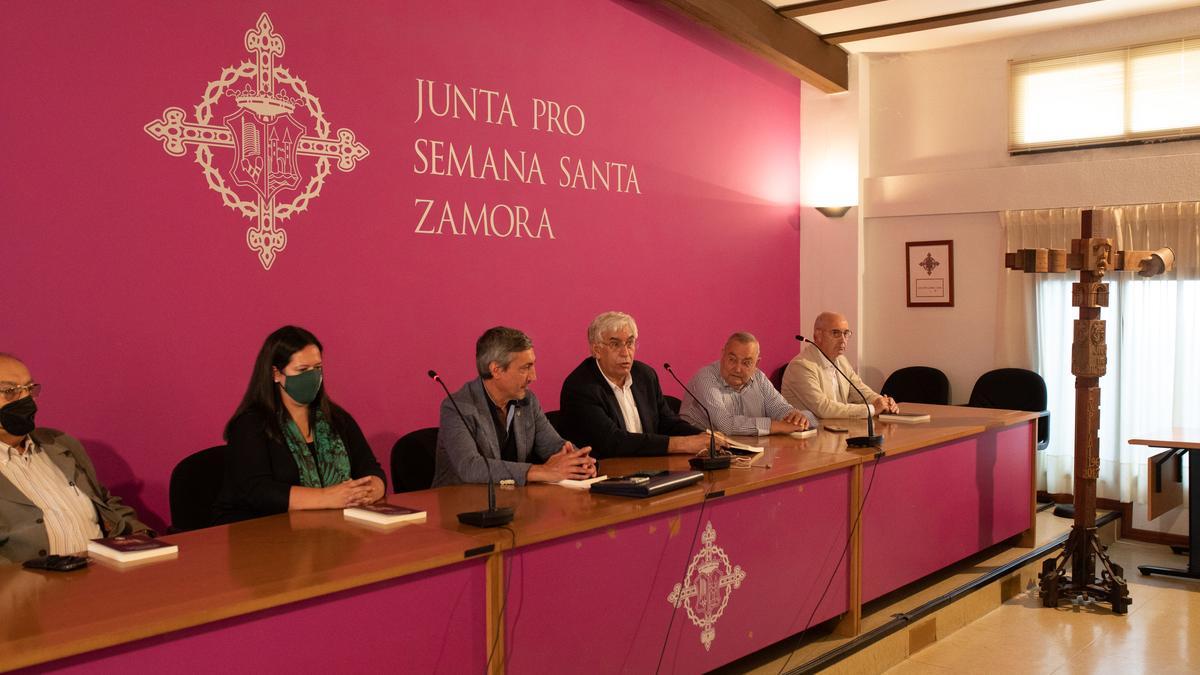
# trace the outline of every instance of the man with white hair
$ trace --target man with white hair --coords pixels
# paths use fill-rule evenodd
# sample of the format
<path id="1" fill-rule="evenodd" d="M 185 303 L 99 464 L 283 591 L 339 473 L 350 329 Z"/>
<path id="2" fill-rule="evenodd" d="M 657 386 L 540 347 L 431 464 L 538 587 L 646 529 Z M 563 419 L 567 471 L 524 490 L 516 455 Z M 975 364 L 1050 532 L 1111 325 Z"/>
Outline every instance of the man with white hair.
<path id="1" fill-rule="evenodd" d="M 568 435 L 578 446 L 592 446 L 592 455 L 598 458 L 621 456 L 650 456 L 677 453 L 694 454 L 709 447 L 709 434 L 681 419 L 666 403 L 656 373 L 650 366 L 634 359 L 638 336 L 636 323 L 630 315 L 619 312 L 606 312 L 596 317 L 587 328 L 591 354 L 565 379 L 561 393 L 561 410 Z"/>
<path id="2" fill-rule="evenodd" d="M 690 397 L 684 400 L 681 410 L 681 418 L 694 424 L 708 426 L 705 408 L 712 417 L 712 425 L 716 430 L 729 435 L 758 435 L 781 434 L 803 431 L 816 422 L 812 414 L 794 407 L 779 393 L 758 367 L 760 352 L 759 342 L 751 333 L 735 331 L 727 340 L 721 352 L 721 359 L 704 367 L 693 376 L 688 387 L 702 403 L 703 407 Z"/>
<path id="3" fill-rule="evenodd" d="M 899 412 L 898 404 L 892 398 L 876 393 L 864 384 L 843 354 L 853 334 L 845 317 L 833 312 L 823 312 L 814 320 L 813 344 L 805 344 L 802 350 L 787 366 L 782 383 L 782 394 L 788 402 L 795 406 L 813 411 L 818 418 L 863 418 L 885 412 Z M 834 359 L 841 370 L 865 396 L 868 405 L 864 405 L 861 399 L 830 363 Z"/>

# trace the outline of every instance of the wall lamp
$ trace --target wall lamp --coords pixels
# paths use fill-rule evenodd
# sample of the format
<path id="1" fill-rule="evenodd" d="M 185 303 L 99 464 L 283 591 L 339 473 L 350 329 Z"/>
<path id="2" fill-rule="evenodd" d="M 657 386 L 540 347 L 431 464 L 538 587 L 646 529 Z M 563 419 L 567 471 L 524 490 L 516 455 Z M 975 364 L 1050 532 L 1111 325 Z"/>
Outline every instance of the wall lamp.
<path id="1" fill-rule="evenodd" d="M 842 218 L 853 206 L 819 206 L 815 209 L 829 218 Z"/>

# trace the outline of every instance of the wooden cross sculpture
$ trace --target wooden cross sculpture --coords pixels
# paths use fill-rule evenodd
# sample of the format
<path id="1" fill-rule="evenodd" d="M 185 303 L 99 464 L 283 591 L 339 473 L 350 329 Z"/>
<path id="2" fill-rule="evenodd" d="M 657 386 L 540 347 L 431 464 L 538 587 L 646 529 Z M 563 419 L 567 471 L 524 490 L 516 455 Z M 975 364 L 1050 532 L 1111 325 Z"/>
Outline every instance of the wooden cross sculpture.
<path id="1" fill-rule="evenodd" d="M 1056 558 L 1044 561 L 1039 580 L 1042 605 L 1055 608 L 1061 600 L 1090 601 L 1107 601 L 1115 614 L 1125 614 L 1131 600 L 1121 567 L 1111 562 L 1095 534 L 1096 487 L 1099 470 L 1100 377 L 1106 373 L 1107 354 L 1105 321 L 1100 318 L 1101 308 L 1108 306 L 1108 284 L 1101 281 L 1109 270 L 1135 271 L 1142 277 L 1154 277 L 1172 269 L 1175 255 L 1169 247 L 1153 251 L 1113 251 L 1112 239 L 1093 237 L 1093 210 L 1082 210 L 1080 238 L 1072 240 L 1070 252 L 1060 249 L 1022 249 L 1005 255 L 1006 268 L 1030 273 L 1066 273 L 1068 269 L 1080 271 L 1080 281 L 1072 285 L 1072 305 L 1079 308 L 1079 318 L 1075 321 L 1072 354 L 1072 373 L 1076 376 L 1074 478 L 1074 524 L 1063 550 Z M 1101 577 L 1096 576 L 1097 560 L 1101 568 Z"/>

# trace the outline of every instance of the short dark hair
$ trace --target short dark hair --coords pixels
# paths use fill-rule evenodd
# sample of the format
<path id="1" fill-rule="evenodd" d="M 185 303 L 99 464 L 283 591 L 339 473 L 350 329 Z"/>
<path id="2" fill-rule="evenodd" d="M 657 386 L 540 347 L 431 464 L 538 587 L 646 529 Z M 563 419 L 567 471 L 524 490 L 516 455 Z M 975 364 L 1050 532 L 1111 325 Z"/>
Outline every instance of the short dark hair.
<path id="1" fill-rule="evenodd" d="M 255 360 L 251 376 L 244 397 L 226 426 L 224 435 L 227 442 L 233 422 L 246 412 L 255 412 L 278 424 L 268 424 L 265 430 L 267 436 L 274 441 L 283 443 L 283 429 L 287 422 L 288 413 L 282 402 L 278 387 L 274 380 L 272 369 L 284 370 L 294 354 L 311 345 L 323 353 L 323 346 L 313 333 L 301 327 L 287 325 L 273 332 L 265 340 Z M 342 423 L 346 413 L 331 400 L 326 392 L 326 386 L 322 384 L 317 397 L 309 406 L 310 411 L 320 411 L 338 433 L 342 433 Z"/>
<path id="2" fill-rule="evenodd" d="M 496 326 L 485 331 L 478 339 L 476 345 L 476 353 L 477 371 L 482 379 L 491 379 L 490 364 L 496 362 L 502 369 L 506 369 L 512 360 L 512 354 L 526 351 L 533 348 L 532 342 L 528 335 L 517 329 L 501 326 Z"/>

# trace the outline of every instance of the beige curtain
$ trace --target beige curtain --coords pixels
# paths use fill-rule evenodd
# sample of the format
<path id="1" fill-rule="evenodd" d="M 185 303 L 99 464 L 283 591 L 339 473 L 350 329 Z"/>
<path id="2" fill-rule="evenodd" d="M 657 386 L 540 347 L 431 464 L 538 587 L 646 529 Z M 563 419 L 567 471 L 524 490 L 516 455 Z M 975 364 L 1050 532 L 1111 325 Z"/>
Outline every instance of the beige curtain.
<path id="1" fill-rule="evenodd" d="M 1117 249 L 1143 250 L 1171 246 L 1176 256 L 1175 272 L 1153 280 L 1143 280 L 1127 272 L 1110 274 L 1110 307 L 1103 312 L 1108 325 L 1109 371 L 1101 381 L 1101 472 L 1097 495 L 1126 501 L 1145 501 L 1144 450 L 1127 444 L 1128 438 L 1156 429 L 1187 425 L 1200 400 L 1200 361 L 1193 346 L 1200 334 L 1200 280 L 1200 202 L 1096 208 L 1095 235 L 1112 238 Z M 1001 364 L 1032 369 L 1044 375 L 1050 393 L 1051 437 L 1049 448 L 1038 457 L 1038 487 L 1053 492 L 1073 491 L 1073 377 L 1070 373 L 1071 326 L 1077 312 L 1070 304 L 1070 284 L 1078 278 L 1073 274 L 1028 274 L 1005 271 L 1000 286 L 997 349 Z M 1007 251 L 1038 247 L 1069 249 L 1071 239 L 1079 235 L 1080 209 L 1008 211 L 1000 214 Z"/>
<path id="2" fill-rule="evenodd" d="M 1036 275 L 1014 272 L 1004 269 L 1002 261 L 998 266 L 1000 275 L 996 341 L 997 363 L 1005 366 L 1039 370 L 1036 322 Z M 1081 209 L 1076 208 L 1003 211 L 1000 215 L 1006 247 L 1004 252 L 1011 252 L 1023 248 L 1069 248 L 1070 239 L 1078 235 Z"/>

